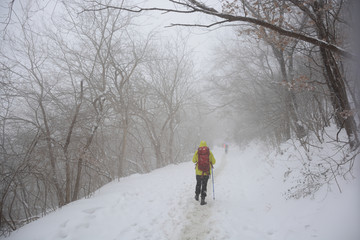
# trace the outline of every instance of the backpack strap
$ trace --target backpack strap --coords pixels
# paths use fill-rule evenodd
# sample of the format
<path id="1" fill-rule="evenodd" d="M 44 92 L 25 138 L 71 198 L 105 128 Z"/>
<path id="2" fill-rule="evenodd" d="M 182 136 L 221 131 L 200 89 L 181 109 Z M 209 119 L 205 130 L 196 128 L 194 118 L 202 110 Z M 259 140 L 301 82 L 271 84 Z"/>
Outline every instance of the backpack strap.
<path id="1" fill-rule="evenodd" d="M 200 152 L 199 154 L 200 146 L 198 149 L 198 153 L 197 151 L 198 155 L 198 159 L 197 166 L 200 159 Z M 202 177 L 204 175 L 204 171 L 202 171 Z"/>

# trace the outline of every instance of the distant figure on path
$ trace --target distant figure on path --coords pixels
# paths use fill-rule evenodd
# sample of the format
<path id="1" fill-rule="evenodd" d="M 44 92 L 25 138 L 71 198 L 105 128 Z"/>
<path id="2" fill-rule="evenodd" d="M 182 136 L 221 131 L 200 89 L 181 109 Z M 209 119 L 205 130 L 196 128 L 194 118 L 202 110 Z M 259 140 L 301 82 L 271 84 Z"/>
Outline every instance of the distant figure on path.
<path id="1" fill-rule="evenodd" d="M 226 143 L 224 144 L 225 154 L 227 154 L 228 150 L 228 144 Z"/>
<path id="2" fill-rule="evenodd" d="M 207 191 L 207 184 L 209 177 L 211 173 L 211 168 L 216 162 L 216 161 L 213 154 L 207 146 L 207 144 L 205 141 L 201 141 L 201 142 L 198 149 L 195 153 L 192 160 L 196 165 L 196 182 L 197 180 L 195 191 L 195 198 L 198 202 L 200 193 L 201 195 L 201 200 L 200 205 L 205 205 L 206 204 L 205 199 Z"/>

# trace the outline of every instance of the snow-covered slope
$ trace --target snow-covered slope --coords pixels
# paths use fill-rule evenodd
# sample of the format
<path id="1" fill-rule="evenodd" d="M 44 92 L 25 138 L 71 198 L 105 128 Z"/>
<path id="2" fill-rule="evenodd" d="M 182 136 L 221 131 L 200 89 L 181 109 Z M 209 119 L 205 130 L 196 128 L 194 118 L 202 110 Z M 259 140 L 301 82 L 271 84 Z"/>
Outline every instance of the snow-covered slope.
<path id="1" fill-rule="evenodd" d="M 329 192 L 326 197 L 312 199 L 286 200 L 283 195 L 286 187 L 283 181 L 284 166 L 269 164 L 268 156 L 277 156 L 264 154 L 267 150 L 260 145 L 253 144 L 241 152 L 236 146 L 231 146 L 227 155 L 219 148 L 213 150 L 217 163 L 215 167 L 215 200 L 213 200 L 211 180 L 208 185 L 208 204 L 202 207 L 194 198 L 195 177 L 194 166 L 190 161 L 182 164 L 169 166 L 144 175 L 134 175 L 108 184 L 100 189 L 90 198 L 76 201 L 40 219 L 25 226 L 12 234 L 8 240 L 77 240 L 82 239 L 86 240 L 161 239 L 223 239 L 264 240 L 268 239 L 279 240 L 283 239 L 294 240 L 314 239 L 325 240 L 360 240 L 360 222 L 359 185 L 357 181 L 342 186 L 342 195 L 337 191 Z"/>

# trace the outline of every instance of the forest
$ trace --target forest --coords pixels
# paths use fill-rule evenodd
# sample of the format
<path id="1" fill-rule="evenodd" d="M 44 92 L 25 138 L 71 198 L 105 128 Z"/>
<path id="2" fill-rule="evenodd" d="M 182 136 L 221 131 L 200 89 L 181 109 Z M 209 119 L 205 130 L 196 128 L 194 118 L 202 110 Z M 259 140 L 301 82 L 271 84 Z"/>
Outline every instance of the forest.
<path id="1" fill-rule="evenodd" d="M 189 161 L 201 140 L 208 140 L 210 147 L 228 140 L 242 147 L 257 139 L 280 152 L 280 144 L 292 139 L 300 142 L 303 149 L 309 153 L 323 143 L 325 135 L 338 143 L 339 151 L 343 152 L 343 159 L 337 162 L 326 156 L 319 162 L 311 162 L 311 154 L 305 156 L 303 184 L 323 184 L 351 173 L 359 147 L 359 120 L 360 98 L 358 58 L 360 52 L 358 46 L 356 0 L 210 0 L 201 2 L 196 0 L 140 1 L 31 0 L 8 0 L 1 4 L 0 85 L 0 235 L 6 234 L 63 206 L 84 197 L 90 197 L 94 191 L 107 183 L 135 173 L 146 173 L 168 165 Z M 230 37 L 218 42 L 202 66 L 183 29 L 209 31 L 213 35 L 226 29 Z M 171 24 L 159 29 L 144 30 L 154 13 L 160 22 L 165 15 L 178 16 Z M 163 32 L 175 30 L 179 33 L 164 38 Z M 188 16 L 202 16 L 199 21 L 188 22 Z M 338 132 L 332 135 L 325 130 L 334 125 Z M 340 140 L 338 134 L 345 131 L 348 140 Z"/>

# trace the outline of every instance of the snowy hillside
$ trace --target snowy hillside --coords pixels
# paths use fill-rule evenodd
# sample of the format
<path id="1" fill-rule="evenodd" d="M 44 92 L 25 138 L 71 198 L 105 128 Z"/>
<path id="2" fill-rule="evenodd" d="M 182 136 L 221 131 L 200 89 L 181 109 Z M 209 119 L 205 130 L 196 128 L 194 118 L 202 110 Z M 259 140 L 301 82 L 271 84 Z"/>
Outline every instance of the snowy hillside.
<path id="1" fill-rule="evenodd" d="M 320 195 L 313 200 L 309 198 L 285 200 L 284 193 L 288 186 L 283 182 L 285 165 L 271 164 L 277 156 L 273 154 L 267 154 L 267 150 L 260 145 L 253 144 L 243 151 L 231 145 L 227 156 L 220 147 L 213 150 L 217 163 L 215 167 L 215 200 L 212 199 L 212 184 L 209 180 L 207 205 L 201 206 L 193 199 L 195 185 L 194 166 L 190 161 L 182 164 L 169 166 L 144 175 L 134 175 L 108 184 L 100 189 L 90 198 L 74 202 L 16 231 L 7 239 L 16 240 L 73 240 L 84 239 L 88 240 L 153 239 L 221 239 L 264 240 L 268 239 L 279 240 L 285 239 L 292 240 L 316 239 L 323 240 L 360 240 L 360 211 L 358 182 L 354 181 L 346 185 L 342 184 L 342 195 L 334 187 L 332 192 Z"/>

